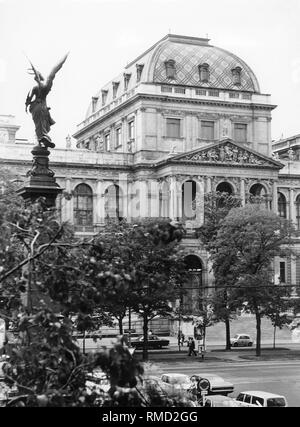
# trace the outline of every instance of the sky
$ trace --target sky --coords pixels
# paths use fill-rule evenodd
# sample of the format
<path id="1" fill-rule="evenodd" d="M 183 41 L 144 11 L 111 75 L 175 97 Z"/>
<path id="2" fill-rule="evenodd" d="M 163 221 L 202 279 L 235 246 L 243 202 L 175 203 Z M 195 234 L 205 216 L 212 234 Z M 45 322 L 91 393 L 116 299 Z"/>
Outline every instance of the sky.
<path id="1" fill-rule="evenodd" d="M 15 115 L 17 124 L 21 126 L 16 137 L 32 139 L 34 135 L 34 125 L 30 114 L 25 114 L 25 101 L 27 94 L 35 83 L 32 75 L 28 74 L 29 59 L 45 77 L 66 52 L 70 52 L 65 64 L 55 77 L 52 89 L 47 98 L 55 124 L 49 134 L 58 147 L 64 147 L 66 135 L 75 133 L 77 124 L 83 121 L 91 98 L 105 84 L 120 73 L 126 65 L 168 33 L 190 36 L 210 38 L 210 44 L 230 51 L 240 57 L 252 68 L 258 79 L 262 93 L 271 94 L 273 104 L 278 105 L 272 115 L 272 139 L 285 138 L 300 133 L 300 24 L 300 0 L 96 0 L 0 0 L 0 114 Z"/>

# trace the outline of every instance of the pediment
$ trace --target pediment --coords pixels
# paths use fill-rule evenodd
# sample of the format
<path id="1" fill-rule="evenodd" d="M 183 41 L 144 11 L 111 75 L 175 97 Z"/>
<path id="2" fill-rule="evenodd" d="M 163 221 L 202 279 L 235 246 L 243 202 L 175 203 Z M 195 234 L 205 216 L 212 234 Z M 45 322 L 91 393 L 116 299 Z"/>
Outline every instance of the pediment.
<path id="1" fill-rule="evenodd" d="M 177 155 L 169 159 L 173 162 L 180 163 L 205 163 L 230 166 L 270 167 L 279 169 L 283 167 L 281 163 L 233 141 L 229 139 L 208 145 L 207 147 L 202 147 L 187 153 Z"/>

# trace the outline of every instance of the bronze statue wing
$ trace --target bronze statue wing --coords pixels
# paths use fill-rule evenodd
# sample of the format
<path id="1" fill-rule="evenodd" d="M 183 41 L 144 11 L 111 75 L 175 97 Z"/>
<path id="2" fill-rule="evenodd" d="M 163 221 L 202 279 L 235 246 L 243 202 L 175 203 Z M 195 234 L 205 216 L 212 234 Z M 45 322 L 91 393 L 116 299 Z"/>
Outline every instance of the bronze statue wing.
<path id="1" fill-rule="evenodd" d="M 46 86 L 49 92 L 52 86 L 53 81 L 57 72 L 61 69 L 68 56 L 69 53 L 67 53 L 53 68 L 50 73 L 48 77 L 47 76 Z"/>

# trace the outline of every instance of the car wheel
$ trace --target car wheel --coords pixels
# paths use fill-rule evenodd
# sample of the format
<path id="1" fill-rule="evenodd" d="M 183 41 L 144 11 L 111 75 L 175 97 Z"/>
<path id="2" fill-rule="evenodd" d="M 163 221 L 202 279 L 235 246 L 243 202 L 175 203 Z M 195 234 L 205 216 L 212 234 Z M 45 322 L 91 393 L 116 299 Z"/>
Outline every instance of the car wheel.
<path id="1" fill-rule="evenodd" d="M 238 343 L 236 341 L 233 345 L 234 347 L 238 347 Z"/>
<path id="2" fill-rule="evenodd" d="M 249 342 L 248 345 L 250 347 L 254 344 L 251 342 Z"/>

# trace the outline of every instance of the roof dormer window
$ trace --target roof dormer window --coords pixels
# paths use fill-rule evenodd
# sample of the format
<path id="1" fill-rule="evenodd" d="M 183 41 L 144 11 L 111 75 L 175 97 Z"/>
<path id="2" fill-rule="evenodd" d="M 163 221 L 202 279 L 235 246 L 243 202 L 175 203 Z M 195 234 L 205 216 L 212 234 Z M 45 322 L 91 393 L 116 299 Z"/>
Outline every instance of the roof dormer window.
<path id="1" fill-rule="evenodd" d="M 145 64 L 136 64 L 136 73 L 137 71 L 136 78 L 137 82 L 139 82 L 141 78 L 142 73 L 144 65 Z"/>
<path id="2" fill-rule="evenodd" d="M 209 70 L 209 65 L 206 63 L 199 65 L 199 74 L 200 82 L 207 83 L 209 80 L 210 75 Z"/>
<path id="3" fill-rule="evenodd" d="M 108 93 L 108 90 L 103 90 L 101 91 L 102 97 L 102 106 L 104 106 L 106 102 Z"/>
<path id="4" fill-rule="evenodd" d="M 238 66 L 231 70 L 232 72 L 233 80 L 233 84 L 236 85 L 241 85 L 241 74 L 242 68 Z"/>
<path id="5" fill-rule="evenodd" d="M 93 114 L 96 110 L 97 103 L 98 101 L 98 97 L 92 97 L 92 112 Z"/>
<path id="6" fill-rule="evenodd" d="M 175 79 L 176 75 L 175 77 L 176 70 L 175 65 L 175 60 L 169 59 L 171 60 L 165 61 L 166 73 L 166 77 L 169 79 Z"/>
<path id="7" fill-rule="evenodd" d="M 124 90 L 126 91 L 128 89 L 128 85 L 130 80 L 131 74 L 125 73 L 123 74 L 124 80 Z"/>
<path id="8" fill-rule="evenodd" d="M 119 82 L 112 82 L 113 90 L 113 99 L 116 98 L 119 85 Z"/>

